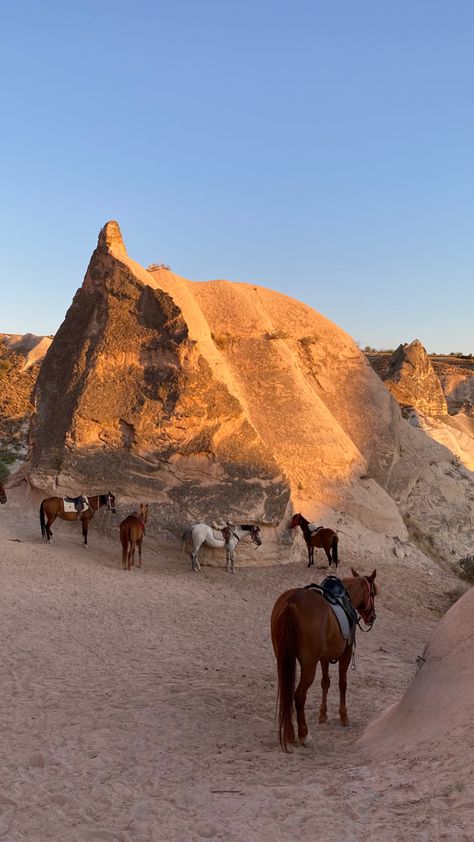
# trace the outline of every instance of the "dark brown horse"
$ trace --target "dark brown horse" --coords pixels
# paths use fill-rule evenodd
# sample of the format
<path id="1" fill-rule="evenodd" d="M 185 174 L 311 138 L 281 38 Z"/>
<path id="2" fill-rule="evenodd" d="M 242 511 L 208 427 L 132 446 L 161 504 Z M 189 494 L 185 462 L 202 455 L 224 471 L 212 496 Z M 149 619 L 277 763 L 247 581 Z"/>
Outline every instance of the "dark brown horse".
<path id="1" fill-rule="evenodd" d="M 57 517 L 64 520 L 71 521 L 82 521 L 83 546 L 87 547 L 87 537 L 89 524 L 95 513 L 100 507 L 105 506 L 114 513 L 116 512 L 115 496 L 109 491 L 108 493 L 95 496 L 88 497 L 88 507 L 80 511 L 65 511 L 63 498 L 59 497 L 54 497 L 48 498 L 42 501 L 39 512 L 42 536 L 49 541 L 54 537 L 50 527 Z"/>
<path id="2" fill-rule="evenodd" d="M 0 504 L 6 504 L 7 502 L 7 496 L 5 490 L 5 489 L 2 483 L 0 483 Z"/>
<path id="3" fill-rule="evenodd" d="M 134 564 L 135 550 L 137 547 L 139 558 L 137 566 L 142 568 L 142 543 L 145 532 L 145 526 L 148 516 L 148 504 L 141 503 L 139 513 L 134 512 L 122 521 L 119 528 L 120 535 L 120 539 L 122 546 L 122 569 L 127 569 L 130 571 Z"/>
<path id="4" fill-rule="evenodd" d="M 327 696 L 330 684 L 329 663 L 338 662 L 340 699 L 339 713 L 341 724 L 348 725 L 346 701 L 347 671 L 351 660 L 353 645 L 343 637 L 336 617 L 330 606 L 319 592 L 311 589 L 297 588 L 285 592 L 276 600 L 271 617 L 272 642 L 277 661 L 278 679 L 278 715 L 280 743 L 284 751 L 288 751 L 288 744 L 296 742 L 293 721 L 293 710 L 296 709 L 298 737 L 303 746 L 310 738 L 305 718 L 305 703 L 308 690 L 314 681 L 317 664 L 321 663 L 322 677 L 321 681 L 322 699 L 319 711 L 319 723 L 327 720 Z M 345 578 L 341 580 L 349 595 L 353 605 L 370 628 L 376 617 L 374 603 L 374 598 L 377 591 L 375 584 L 376 570 L 369 576 L 361 576 L 351 567 L 353 578 Z M 300 667 L 300 679 L 295 691 L 297 660 Z"/>
<path id="5" fill-rule="evenodd" d="M 293 529 L 300 525 L 308 550 L 308 567 L 314 566 L 314 548 L 323 548 L 325 552 L 330 566 L 334 563 L 337 570 L 338 562 L 338 537 L 337 532 L 332 529 L 323 527 L 318 528 L 317 531 L 311 532 L 309 528 L 309 522 L 303 517 L 301 513 L 296 513 L 293 517 L 290 523 L 290 528 Z"/>

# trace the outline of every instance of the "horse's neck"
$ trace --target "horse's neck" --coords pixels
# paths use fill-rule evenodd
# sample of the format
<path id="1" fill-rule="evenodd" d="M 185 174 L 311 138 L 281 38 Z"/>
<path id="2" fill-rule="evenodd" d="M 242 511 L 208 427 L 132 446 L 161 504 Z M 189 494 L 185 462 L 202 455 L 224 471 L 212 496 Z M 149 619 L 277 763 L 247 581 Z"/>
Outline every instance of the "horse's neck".
<path id="1" fill-rule="evenodd" d="M 362 604 L 363 606 L 365 599 L 364 586 L 361 579 L 351 578 L 344 578 L 342 581 L 350 597 L 352 603 L 357 610 Z"/>
<path id="2" fill-rule="evenodd" d="M 103 505 L 100 500 L 100 496 L 94 496 L 92 497 L 88 497 L 88 504 L 92 511 L 96 511 L 101 505 Z"/>

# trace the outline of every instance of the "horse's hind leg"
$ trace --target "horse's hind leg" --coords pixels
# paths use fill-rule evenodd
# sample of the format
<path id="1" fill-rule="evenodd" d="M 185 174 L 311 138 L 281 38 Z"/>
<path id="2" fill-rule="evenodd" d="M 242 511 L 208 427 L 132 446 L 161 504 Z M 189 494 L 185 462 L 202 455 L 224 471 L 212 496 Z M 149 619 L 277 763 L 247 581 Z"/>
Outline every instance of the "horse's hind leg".
<path id="1" fill-rule="evenodd" d="M 352 655 L 352 646 L 349 646 L 345 651 L 339 662 L 339 679 L 340 701 L 339 713 L 341 724 L 347 726 L 349 722 L 346 705 L 347 672 L 348 670 Z"/>
<path id="2" fill-rule="evenodd" d="M 53 533 L 50 527 L 56 518 L 56 516 L 51 516 L 53 517 L 48 517 L 46 524 L 46 528 L 47 536 L 48 541 L 54 541 Z"/>
<path id="3" fill-rule="evenodd" d="M 317 661 L 310 664 L 300 664 L 301 670 L 300 680 L 296 689 L 294 697 L 297 718 L 298 736 L 302 745 L 307 745 L 311 738 L 308 729 L 305 717 L 305 706 L 308 689 L 313 683 L 316 671 Z"/>
<path id="4" fill-rule="evenodd" d="M 192 567 L 193 572 L 198 572 L 200 569 L 200 564 L 197 557 L 198 550 L 194 549 L 191 553 L 191 557 Z"/>
<path id="5" fill-rule="evenodd" d="M 134 562 L 136 543 L 132 538 L 130 541 L 130 547 L 128 555 L 128 570 L 130 571 L 133 566 L 134 566 Z"/>
<path id="6" fill-rule="evenodd" d="M 126 570 L 127 568 L 128 545 L 128 539 L 123 539 L 121 540 L 122 546 L 122 570 Z"/>
<path id="7" fill-rule="evenodd" d="M 329 669 L 329 665 L 327 661 L 321 661 L 322 676 L 321 680 L 322 696 L 319 712 L 319 723 L 325 723 L 327 720 L 327 698 L 330 685 Z"/>

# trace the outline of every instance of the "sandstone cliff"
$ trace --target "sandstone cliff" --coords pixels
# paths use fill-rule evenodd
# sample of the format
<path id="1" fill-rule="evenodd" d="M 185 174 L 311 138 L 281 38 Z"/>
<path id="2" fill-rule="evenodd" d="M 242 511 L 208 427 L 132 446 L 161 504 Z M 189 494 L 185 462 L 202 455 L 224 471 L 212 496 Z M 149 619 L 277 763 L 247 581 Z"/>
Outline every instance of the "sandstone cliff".
<path id="1" fill-rule="evenodd" d="M 152 529 L 164 529 L 176 536 L 188 522 L 222 517 L 242 521 L 253 520 L 270 527 L 261 557 L 289 559 L 292 536 L 286 530 L 289 510 L 302 510 L 309 518 L 325 520 L 328 525 L 350 522 L 405 541 L 408 534 L 401 515 L 406 516 L 413 535 L 419 527 L 417 513 L 428 482 L 434 510 L 444 504 L 433 471 L 449 463 L 450 453 L 404 422 L 395 402 L 350 337 L 314 310 L 285 296 L 254 285 L 216 281 L 201 283 L 189 281 L 162 267 L 145 269 L 128 257 L 117 222 L 105 225 L 83 281 L 43 363 L 35 392 L 36 410 L 31 426 L 30 479 L 34 485 L 64 493 L 101 491 L 109 486 L 122 498 L 152 501 Z M 472 527 L 463 481 L 449 475 L 442 487 L 458 489 L 459 540 Z M 443 537 L 439 547 L 450 553 L 453 545 Z"/>

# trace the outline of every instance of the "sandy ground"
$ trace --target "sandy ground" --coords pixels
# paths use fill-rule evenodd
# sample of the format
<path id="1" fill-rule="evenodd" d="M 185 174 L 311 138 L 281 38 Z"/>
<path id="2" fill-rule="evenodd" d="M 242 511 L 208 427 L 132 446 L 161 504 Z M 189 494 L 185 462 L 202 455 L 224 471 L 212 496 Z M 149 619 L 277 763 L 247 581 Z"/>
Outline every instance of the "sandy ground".
<path id="1" fill-rule="evenodd" d="M 329 723 L 318 727 L 319 675 L 309 694 L 307 707 L 314 744 L 285 755 L 278 746 L 275 722 L 275 667 L 269 632 L 270 613 L 277 596 L 287 588 L 321 580 L 324 571 L 297 564 L 240 570 L 232 577 L 222 569 L 207 567 L 196 575 L 177 550 L 162 557 L 146 551 L 144 571 L 121 572 L 119 543 L 101 534 L 98 522 L 91 526 L 89 551 L 82 550 L 78 526 L 61 523 L 54 546 L 42 543 L 35 509 L 21 511 L 10 502 L 0 508 L 1 643 L 0 839 L 36 842 L 131 842 L 215 840 L 277 842 L 303 839 L 333 842 L 349 840 L 473 840 L 474 828 L 465 764 L 454 746 L 450 756 L 440 756 L 432 743 L 416 755 L 408 752 L 375 761 L 363 756 L 356 742 L 371 719 L 400 697 L 416 672 L 416 659 L 439 618 L 451 603 L 456 581 L 421 558 L 401 561 L 392 555 L 364 558 L 363 548 L 346 548 L 341 540 L 342 575 L 347 574 L 351 563 L 367 574 L 377 565 L 379 582 L 378 617 L 372 633 L 358 636 L 356 670 L 349 673 L 348 707 L 351 724 L 346 730 L 339 725 L 337 680 L 329 690 Z"/>

